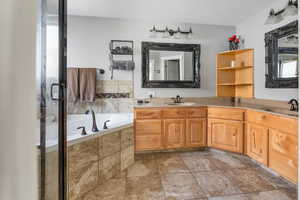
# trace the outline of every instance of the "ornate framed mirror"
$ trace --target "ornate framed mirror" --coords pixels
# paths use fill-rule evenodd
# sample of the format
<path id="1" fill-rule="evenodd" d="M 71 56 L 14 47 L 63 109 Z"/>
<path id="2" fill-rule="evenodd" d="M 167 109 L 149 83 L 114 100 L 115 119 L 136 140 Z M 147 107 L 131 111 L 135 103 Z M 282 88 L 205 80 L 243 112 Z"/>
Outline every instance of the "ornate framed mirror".
<path id="1" fill-rule="evenodd" d="M 200 44 L 188 44 L 166 43 L 142 42 L 142 87 L 145 88 L 200 88 Z"/>
<path id="2" fill-rule="evenodd" d="M 266 88 L 298 88 L 298 26 L 298 20 L 279 28 L 265 34 L 265 44 L 266 56 L 265 60 L 266 66 Z"/>

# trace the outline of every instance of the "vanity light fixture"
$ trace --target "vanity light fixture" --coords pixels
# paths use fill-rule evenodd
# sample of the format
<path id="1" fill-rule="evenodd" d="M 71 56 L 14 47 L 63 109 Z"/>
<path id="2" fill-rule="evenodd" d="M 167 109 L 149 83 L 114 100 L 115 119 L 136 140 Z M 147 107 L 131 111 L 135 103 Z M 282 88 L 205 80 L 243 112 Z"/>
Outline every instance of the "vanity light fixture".
<path id="1" fill-rule="evenodd" d="M 280 13 L 275 13 L 275 10 L 273 9 L 271 9 L 270 13 L 265 23 L 265 25 L 269 25 L 278 23 L 282 21 L 283 20 L 283 16 L 282 18 L 281 13 L 279 14 Z"/>
<path id="2" fill-rule="evenodd" d="M 286 17 L 287 16 L 293 16 L 297 15 L 298 11 L 298 5 L 297 1 L 293 2 L 293 0 L 289 0 L 289 2 L 287 6 L 284 10 L 282 14 L 282 16 Z"/>
<path id="3" fill-rule="evenodd" d="M 180 39 L 182 35 L 187 35 L 188 38 L 191 39 L 193 35 L 192 27 L 191 29 L 190 27 L 189 31 L 182 31 L 179 26 L 177 29 L 178 30 L 169 29 L 167 26 L 164 30 L 156 29 L 155 24 L 152 29 L 150 31 L 150 37 L 155 38 L 153 37 L 157 37 L 158 34 L 156 33 L 160 33 L 164 34 L 162 36 L 163 38 L 167 38 L 174 37 L 176 39 Z"/>
<path id="4" fill-rule="evenodd" d="M 269 25 L 276 24 L 280 22 L 285 18 L 282 17 L 293 16 L 297 15 L 298 11 L 298 0 L 289 0 L 288 5 L 283 9 L 277 12 L 273 9 L 272 8 L 267 19 L 265 22 L 265 25 Z"/>

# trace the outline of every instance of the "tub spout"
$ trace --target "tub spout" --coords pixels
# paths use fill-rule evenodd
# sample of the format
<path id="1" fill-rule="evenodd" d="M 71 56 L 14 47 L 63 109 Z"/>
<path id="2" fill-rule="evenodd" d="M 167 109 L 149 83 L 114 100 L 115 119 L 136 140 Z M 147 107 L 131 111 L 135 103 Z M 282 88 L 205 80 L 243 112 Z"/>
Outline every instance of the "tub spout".
<path id="1" fill-rule="evenodd" d="M 84 113 L 87 114 L 91 113 L 92 115 L 93 124 L 92 127 L 92 132 L 98 132 L 99 131 L 97 127 L 95 114 L 93 110 L 92 109 L 88 110 Z"/>

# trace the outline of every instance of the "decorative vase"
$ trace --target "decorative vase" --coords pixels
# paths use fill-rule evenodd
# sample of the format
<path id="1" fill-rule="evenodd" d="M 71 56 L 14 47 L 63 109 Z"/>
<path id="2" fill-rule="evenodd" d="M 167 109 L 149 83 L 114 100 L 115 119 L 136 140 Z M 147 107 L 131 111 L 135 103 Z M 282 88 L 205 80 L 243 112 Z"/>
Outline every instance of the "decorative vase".
<path id="1" fill-rule="evenodd" d="M 239 44 L 232 41 L 230 41 L 229 44 L 229 50 L 238 50 L 239 48 Z"/>

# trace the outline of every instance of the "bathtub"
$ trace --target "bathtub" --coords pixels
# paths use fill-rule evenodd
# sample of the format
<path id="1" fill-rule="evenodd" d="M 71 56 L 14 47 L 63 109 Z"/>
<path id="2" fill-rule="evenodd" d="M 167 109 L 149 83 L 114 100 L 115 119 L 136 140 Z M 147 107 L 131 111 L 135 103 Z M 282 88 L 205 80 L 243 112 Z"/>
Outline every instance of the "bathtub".
<path id="1" fill-rule="evenodd" d="M 67 167 L 73 166 L 72 170 L 68 170 L 67 183 L 68 181 L 68 193 L 69 199 L 81 199 L 81 197 L 92 189 L 102 184 L 106 184 L 109 179 L 120 175 L 130 166 L 134 163 L 134 144 L 133 117 L 132 113 L 107 113 L 103 114 L 96 114 L 96 118 L 99 132 L 95 133 L 91 132 L 92 124 L 92 115 L 68 115 L 67 124 L 68 129 L 67 134 L 67 144 L 66 151 L 68 152 Z M 48 184 L 45 185 L 45 192 L 46 200 L 54 200 L 58 195 L 58 190 L 53 190 L 53 186 L 57 182 L 58 176 L 57 165 L 50 163 L 58 163 L 59 158 L 57 144 L 57 123 L 54 117 L 49 117 L 47 123 L 47 146 L 45 156 L 46 160 L 45 175 Z M 76 129 L 80 126 L 85 126 L 88 134 L 84 136 L 81 135 L 81 130 Z M 111 120 L 108 124 L 108 129 L 103 130 L 103 123 L 107 120 Z M 40 155 L 40 149 L 37 149 L 39 157 Z M 97 173 L 99 169 L 102 173 Z M 104 179 L 106 181 L 97 181 Z M 100 165 L 97 163 L 104 163 Z"/>
<path id="2" fill-rule="evenodd" d="M 90 139 L 92 137 L 97 137 L 100 135 L 106 134 L 130 127 L 133 125 L 133 113 L 99 113 L 95 114 L 96 118 L 97 126 L 100 132 L 92 133 L 92 115 L 90 114 L 87 115 L 83 114 L 76 114 L 68 115 L 67 124 L 67 136 L 68 146 L 83 141 Z M 46 143 L 47 151 L 57 150 L 57 122 L 53 121 L 52 123 L 49 122 L 46 128 Z M 82 130 L 78 130 L 77 128 L 83 126 L 86 128 L 87 135 L 81 135 Z M 106 120 L 111 120 L 107 124 L 108 129 L 103 129 L 103 125 Z"/>

